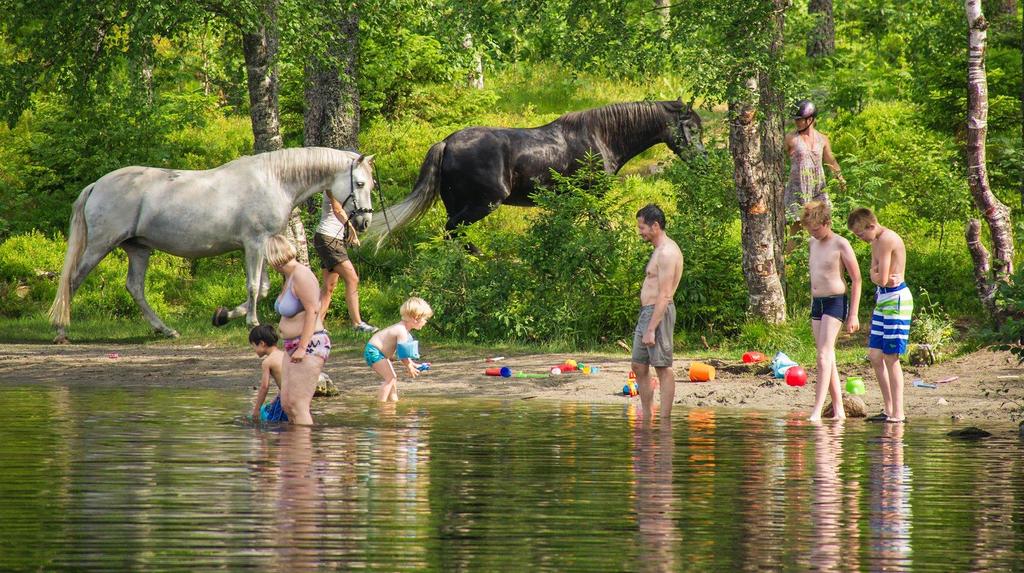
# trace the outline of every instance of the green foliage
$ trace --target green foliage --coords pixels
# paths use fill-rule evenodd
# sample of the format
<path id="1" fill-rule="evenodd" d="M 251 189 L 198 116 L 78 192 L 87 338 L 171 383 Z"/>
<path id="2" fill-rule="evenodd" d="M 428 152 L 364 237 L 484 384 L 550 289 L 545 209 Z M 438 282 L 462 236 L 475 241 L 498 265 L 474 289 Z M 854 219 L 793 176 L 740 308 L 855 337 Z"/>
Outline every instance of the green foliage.
<path id="1" fill-rule="evenodd" d="M 915 308 L 913 324 L 910 336 L 910 342 L 930 345 L 934 352 L 939 353 L 944 346 L 951 342 L 955 333 L 953 321 L 937 301 L 933 301 L 928 290 L 923 287 L 919 289 L 915 298 Z"/>
<path id="2" fill-rule="evenodd" d="M 741 268 L 742 252 L 730 154 L 724 150 L 718 149 L 710 151 L 706 158 L 695 158 L 686 162 L 673 162 L 665 174 L 676 191 L 678 215 L 668 230 L 686 254 L 686 265 L 677 294 L 677 324 L 684 328 L 702 332 L 708 335 L 731 334 L 746 319 L 746 287 Z"/>
<path id="3" fill-rule="evenodd" d="M 829 135 L 834 153 L 839 157 L 848 183 L 848 199 L 858 204 L 876 205 L 899 203 L 919 217 L 939 223 L 963 219 L 970 208 L 970 196 L 959 162 L 959 151 L 953 142 L 924 126 L 911 105 L 897 102 L 869 103 L 862 112 L 850 118 Z"/>
<path id="4" fill-rule="evenodd" d="M 492 232 L 478 246 L 487 253 L 483 258 L 469 255 L 458 241 L 433 240 L 421 245 L 407 272 L 397 279 L 404 293 L 421 295 L 434 306 L 437 318 L 433 323 L 446 336 L 476 340 L 564 341 L 583 342 L 610 337 L 626 337 L 636 311 L 636 299 L 646 252 L 636 235 L 634 214 L 641 200 L 627 195 L 601 167 L 600 159 L 592 155 L 575 175 L 567 177 L 556 176 L 551 188 L 539 191 L 535 196 L 539 212 L 527 222 L 523 232 Z"/>
<path id="5" fill-rule="evenodd" d="M 437 82 L 447 79 L 452 70 L 447 64 L 441 46 L 436 39 L 400 29 L 395 33 L 380 37 L 371 36 L 361 45 L 361 56 L 362 72 L 359 77 L 362 110 L 369 115 L 392 116 L 398 112 L 417 85 Z"/>
<path id="6" fill-rule="evenodd" d="M 1004 351 L 1008 350 L 1018 358 L 1019 363 L 1024 364 L 1024 269 L 1019 265 L 1008 282 L 999 284 L 996 294 L 996 305 L 1002 321 L 999 329 L 990 335 L 993 340 L 998 343 L 991 348 L 995 350 Z"/>

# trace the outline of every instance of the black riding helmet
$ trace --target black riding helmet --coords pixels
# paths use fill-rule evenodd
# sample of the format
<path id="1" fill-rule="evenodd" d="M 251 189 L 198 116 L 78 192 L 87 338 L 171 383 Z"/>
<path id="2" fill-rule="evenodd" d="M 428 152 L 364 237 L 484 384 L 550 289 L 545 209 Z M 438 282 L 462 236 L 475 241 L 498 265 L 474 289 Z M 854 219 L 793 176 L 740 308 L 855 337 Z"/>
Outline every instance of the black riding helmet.
<path id="1" fill-rule="evenodd" d="M 803 118 L 803 119 L 816 117 L 816 107 L 813 102 L 807 99 L 802 99 L 795 104 L 792 116 L 793 119 L 798 119 Z"/>

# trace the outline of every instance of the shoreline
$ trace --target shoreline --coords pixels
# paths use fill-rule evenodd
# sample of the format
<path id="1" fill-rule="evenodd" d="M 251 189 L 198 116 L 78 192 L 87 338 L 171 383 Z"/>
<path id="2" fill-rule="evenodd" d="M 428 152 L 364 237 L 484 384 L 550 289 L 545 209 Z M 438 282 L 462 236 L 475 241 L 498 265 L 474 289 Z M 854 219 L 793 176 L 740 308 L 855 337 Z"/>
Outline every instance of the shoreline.
<path id="1" fill-rule="evenodd" d="M 259 359 L 250 352 L 211 345 L 161 346 L 118 344 L 39 345 L 11 344 L 0 350 L 0 380 L 18 385 L 52 383 L 113 387 L 215 388 L 252 393 L 259 380 Z M 623 354 L 528 354 L 508 357 L 497 363 L 485 362 L 486 356 L 432 362 L 432 369 L 413 380 L 401 376 L 399 384 L 400 396 L 471 397 L 610 404 L 639 403 L 639 399 L 621 396 L 630 368 L 629 355 Z M 1024 411 L 1024 372 L 1010 353 L 983 350 L 929 367 L 905 366 L 905 399 L 909 420 L 924 419 L 952 422 L 959 426 L 999 423 L 1016 425 Z M 720 363 L 715 381 L 690 384 L 687 375 L 690 359 L 676 356 L 676 408 L 708 407 L 757 411 L 806 417 L 813 405 L 815 386 L 812 379 L 804 387 L 790 387 L 768 375 L 749 374 L 739 361 Z M 353 395 L 373 396 L 380 381 L 352 349 L 332 353 L 324 369 L 340 391 L 340 396 L 315 400 L 341 399 Z M 600 367 L 600 372 L 588 375 L 576 373 L 540 378 L 507 378 L 484 376 L 484 368 L 505 365 L 516 371 L 543 373 L 571 357 Z M 869 415 L 881 409 L 881 397 L 870 365 L 840 367 L 840 376 L 863 375 L 867 392 L 862 395 Z M 932 382 L 956 376 L 956 380 L 931 389 L 911 386 L 914 378 Z"/>

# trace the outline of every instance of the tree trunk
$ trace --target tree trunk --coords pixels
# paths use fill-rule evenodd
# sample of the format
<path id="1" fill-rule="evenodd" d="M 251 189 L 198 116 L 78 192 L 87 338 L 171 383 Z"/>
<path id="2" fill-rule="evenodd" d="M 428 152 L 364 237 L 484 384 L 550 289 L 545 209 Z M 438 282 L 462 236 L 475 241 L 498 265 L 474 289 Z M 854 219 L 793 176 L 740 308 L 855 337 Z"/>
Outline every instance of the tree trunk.
<path id="1" fill-rule="evenodd" d="M 968 224 L 965 235 L 968 248 L 974 264 L 974 273 L 976 290 L 984 307 L 993 317 L 997 317 L 997 311 L 995 303 L 996 284 L 990 279 L 991 263 L 990 255 L 980 237 L 980 222 L 976 219 L 971 219 Z"/>
<path id="2" fill-rule="evenodd" d="M 729 142 L 734 164 L 734 178 L 741 217 L 743 256 L 742 266 L 748 289 L 748 313 L 773 325 L 786 321 L 786 305 L 776 259 L 774 218 L 771 206 L 773 200 L 761 148 L 761 137 L 754 107 L 749 103 L 733 101 L 729 103 Z M 747 101 L 759 102 L 757 80 L 753 76 L 745 82 L 744 89 L 751 95 Z"/>
<path id="3" fill-rule="evenodd" d="M 482 54 L 474 49 L 472 34 L 466 33 L 463 39 L 462 45 L 463 49 L 470 51 L 472 59 L 472 65 L 467 77 L 467 83 L 469 87 L 476 89 L 484 89 L 484 78 L 482 62 Z"/>
<path id="4" fill-rule="evenodd" d="M 816 21 L 806 48 L 807 57 L 813 58 L 833 55 L 835 48 L 835 25 L 833 13 L 833 0 L 808 0 L 808 13 L 815 17 Z"/>
<path id="5" fill-rule="evenodd" d="M 360 102 L 357 83 L 358 63 L 358 15 L 355 11 L 348 13 L 338 13 L 324 33 L 329 47 L 326 54 L 312 54 L 305 70 L 306 80 L 305 85 L 304 145 L 357 150 L 360 127 Z"/>
<path id="6" fill-rule="evenodd" d="M 263 5 L 265 19 L 257 30 L 243 31 L 243 51 L 247 73 L 247 79 L 250 101 L 250 114 L 254 138 L 254 154 L 279 150 L 284 146 L 281 138 L 278 105 L 278 87 L 276 61 L 279 41 L 276 13 L 278 0 L 267 0 Z M 298 262 L 309 265 L 308 247 L 300 211 L 294 208 L 287 226 L 282 232 L 295 245 Z"/>
<path id="7" fill-rule="evenodd" d="M 664 39 L 669 39 L 670 35 L 671 15 L 671 0 L 654 0 L 655 8 L 658 13 L 658 16 L 660 20 L 660 36 Z"/>
<path id="8" fill-rule="evenodd" d="M 988 223 L 992 240 L 994 259 L 991 264 L 991 269 L 979 267 L 981 258 L 974 256 L 976 276 L 984 275 L 989 282 L 1007 282 L 1013 271 L 1013 259 L 1014 249 L 1009 209 L 996 198 L 989 185 L 986 161 L 986 145 L 988 102 L 985 63 L 987 24 L 981 10 L 980 0 L 965 0 L 965 10 L 969 28 L 968 79 L 967 153 L 968 183 L 976 205 L 982 213 Z"/>
<path id="9" fill-rule="evenodd" d="M 784 198 L 786 176 L 785 171 L 785 131 L 784 98 L 770 73 L 762 70 L 758 75 L 759 107 L 764 119 L 760 122 L 761 148 L 764 165 L 770 215 L 772 219 L 772 228 L 774 235 L 774 253 L 775 263 L 784 294 L 787 288 L 785 268 L 785 258 L 786 224 Z M 769 49 L 770 59 L 781 62 L 784 38 L 783 31 L 786 0 L 773 0 L 775 9 L 770 21 L 772 39 Z"/>
<path id="10" fill-rule="evenodd" d="M 254 152 L 259 153 L 277 150 L 283 148 L 278 111 L 278 90 L 276 60 L 278 45 L 278 35 L 276 17 L 277 0 L 267 0 L 264 5 L 266 20 L 257 30 L 243 32 L 243 50 L 247 74 L 247 80 L 250 99 L 250 114 L 254 137 Z"/>
<path id="11" fill-rule="evenodd" d="M 989 15 L 987 19 L 991 25 L 990 30 L 992 36 L 991 41 L 994 43 L 1004 40 L 1011 40 L 1015 35 L 1017 28 L 1017 0 L 986 0 L 983 4 L 983 12 Z"/>

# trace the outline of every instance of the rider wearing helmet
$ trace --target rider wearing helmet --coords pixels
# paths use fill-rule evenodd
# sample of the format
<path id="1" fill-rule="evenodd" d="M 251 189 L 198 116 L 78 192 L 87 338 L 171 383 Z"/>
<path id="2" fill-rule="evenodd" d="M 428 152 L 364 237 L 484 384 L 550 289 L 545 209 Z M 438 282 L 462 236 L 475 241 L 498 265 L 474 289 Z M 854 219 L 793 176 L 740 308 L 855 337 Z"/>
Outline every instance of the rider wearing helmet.
<path id="1" fill-rule="evenodd" d="M 845 188 L 845 180 L 842 176 L 840 167 L 832 153 L 828 137 L 815 129 L 817 110 L 813 102 L 803 98 L 794 105 L 792 116 L 796 129 L 788 133 L 785 138 L 786 151 L 790 159 L 790 176 L 785 189 L 784 203 L 788 221 L 799 221 L 799 215 L 803 205 L 813 199 L 831 204 L 825 191 L 826 183 L 823 164 L 827 164 L 840 183 L 841 188 Z"/>

